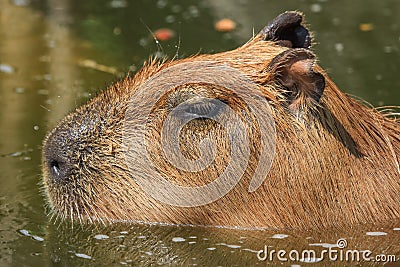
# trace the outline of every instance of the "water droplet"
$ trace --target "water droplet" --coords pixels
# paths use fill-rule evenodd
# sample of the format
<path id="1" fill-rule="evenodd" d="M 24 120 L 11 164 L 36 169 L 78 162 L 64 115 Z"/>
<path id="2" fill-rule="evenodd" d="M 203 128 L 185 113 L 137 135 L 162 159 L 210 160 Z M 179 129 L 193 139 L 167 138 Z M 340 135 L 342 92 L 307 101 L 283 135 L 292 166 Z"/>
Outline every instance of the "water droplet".
<path id="1" fill-rule="evenodd" d="M 108 239 L 110 237 L 108 235 L 98 234 L 94 236 L 95 239 L 100 240 Z"/>
<path id="2" fill-rule="evenodd" d="M 386 232 L 382 232 L 376 231 L 378 232 L 366 232 L 366 235 L 371 236 L 380 236 L 387 235 L 387 234 Z"/>
<path id="3" fill-rule="evenodd" d="M 173 239 L 172 237 L 172 242 L 183 242 L 187 239 L 185 239 L 181 237 L 174 237 Z"/>
<path id="4" fill-rule="evenodd" d="M 283 239 L 289 236 L 285 234 L 274 234 L 271 238 L 279 239 Z"/>
<path id="5" fill-rule="evenodd" d="M 5 64 L 0 64 L 0 72 L 6 73 L 10 74 L 14 72 L 15 70 L 11 65 Z"/>
<path id="6" fill-rule="evenodd" d="M 33 237 L 31 238 L 37 241 L 42 242 L 44 241 L 44 238 L 34 235 L 30 236 Z"/>
<path id="7" fill-rule="evenodd" d="M 75 257 L 76 256 L 80 258 L 88 259 L 92 259 L 92 257 L 86 254 L 80 253 L 75 253 Z"/>

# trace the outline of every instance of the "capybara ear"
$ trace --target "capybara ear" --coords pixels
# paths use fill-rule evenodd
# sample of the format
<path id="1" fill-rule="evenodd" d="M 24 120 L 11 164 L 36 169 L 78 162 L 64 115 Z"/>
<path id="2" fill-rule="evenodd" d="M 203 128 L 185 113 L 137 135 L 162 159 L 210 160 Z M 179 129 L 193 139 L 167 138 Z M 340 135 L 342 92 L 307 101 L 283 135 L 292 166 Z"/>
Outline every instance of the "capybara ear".
<path id="1" fill-rule="evenodd" d="M 269 64 L 269 72 L 274 76 L 274 81 L 280 84 L 283 88 L 283 92 L 284 102 L 288 103 L 288 108 L 294 111 L 302 108 L 315 106 L 321 98 L 325 88 L 325 79 L 322 74 L 314 70 L 315 61 L 316 61 L 314 54 L 308 50 L 301 48 L 294 49 L 289 49 L 275 57 Z"/>
<path id="2" fill-rule="evenodd" d="M 311 46 L 311 41 L 312 39 L 308 29 L 301 24 L 303 20 L 303 16 L 300 12 L 291 11 L 290 12 L 286 12 L 279 15 L 266 26 L 263 29 L 260 33 L 262 40 L 267 41 L 273 41 L 282 46 L 293 48 L 304 48 L 309 49 Z"/>

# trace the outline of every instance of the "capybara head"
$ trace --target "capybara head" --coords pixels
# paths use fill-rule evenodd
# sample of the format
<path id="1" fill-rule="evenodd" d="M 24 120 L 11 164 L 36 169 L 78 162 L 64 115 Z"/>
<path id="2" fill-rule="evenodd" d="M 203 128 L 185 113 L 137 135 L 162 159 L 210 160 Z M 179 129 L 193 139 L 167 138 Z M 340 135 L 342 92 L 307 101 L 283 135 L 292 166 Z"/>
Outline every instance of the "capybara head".
<path id="1" fill-rule="evenodd" d="M 232 51 L 210 55 L 199 55 L 180 60 L 160 62 L 153 60 L 148 63 L 133 77 L 129 76 L 112 85 L 62 120 L 48 135 L 44 142 L 42 163 L 45 189 L 51 209 L 60 217 L 87 222 L 129 221 L 181 224 L 250 227 L 280 227 L 308 228 L 382 221 L 400 217 L 400 124 L 389 114 L 383 114 L 358 102 L 339 90 L 317 63 L 315 55 L 310 51 L 312 41 L 310 32 L 303 24 L 303 15 L 297 12 L 287 12 L 278 16 L 246 44 Z"/>

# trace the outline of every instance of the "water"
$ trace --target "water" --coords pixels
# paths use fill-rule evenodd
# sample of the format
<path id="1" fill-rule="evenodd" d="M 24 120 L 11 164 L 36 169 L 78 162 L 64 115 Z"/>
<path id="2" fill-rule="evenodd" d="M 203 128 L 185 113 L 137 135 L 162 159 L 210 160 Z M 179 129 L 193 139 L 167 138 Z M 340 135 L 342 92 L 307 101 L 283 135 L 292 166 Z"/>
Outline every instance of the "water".
<path id="1" fill-rule="evenodd" d="M 74 225 L 52 221 L 46 216 L 45 199 L 41 191 L 40 147 L 46 131 L 71 110 L 91 97 L 100 89 L 129 70 L 136 71 L 149 56 L 162 55 L 183 57 L 196 53 L 212 53 L 234 48 L 243 43 L 271 19 L 284 10 L 303 10 L 314 32 L 315 50 L 323 66 L 342 90 L 358 96 L 375 105 L 400 105 L 400 82 L 398 78 L 400 46 L 400 6 L 397 1 L 271 1 L 148 1 L 78 1 L 0 0 L 0 212 L 0 266 L 69 266 L 84 265 L 144 266 L 161 264 L 203 266 L 241 266 L 264 265 L 270 262 L 257 259 L 257 253 L 267 245 L 269 249 L 298 249 L 322 249 L 334 246 L 340 238 L 345 238 L 349 249 L 371 250 L 374 254 L 387 254 L 400 255 L 400 221 L 379 225 L 362 225 L 350 229 L 300 232 L 291 230 L 275 230 L 255 231 L 219 228 L 120 224 L 107 227 Z M 148 31 L 167 27 L 175 32 L 175 38 L 157 45 Z M 225 17 L 233 19 L 239 27 L 233 32 L 221 33 L 214 30 L 213 22 Z M 310 265 L 302 260 L 283 264 Z M 318 254 L 311 262 L 322 266 Z M 340 267 L 344 262 L 334 262 Z"/>

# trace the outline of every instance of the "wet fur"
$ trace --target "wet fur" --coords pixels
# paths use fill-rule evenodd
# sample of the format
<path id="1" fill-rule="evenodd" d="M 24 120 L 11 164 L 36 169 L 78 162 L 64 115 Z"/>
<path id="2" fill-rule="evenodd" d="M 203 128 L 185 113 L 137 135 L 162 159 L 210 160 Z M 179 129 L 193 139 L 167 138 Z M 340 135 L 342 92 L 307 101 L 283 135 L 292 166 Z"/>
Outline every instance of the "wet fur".
<path id="1" fill-rule="evenodd" d="M 181 60 L 160 63 L 152 60 L 134 77 L 128 77 L 112 85 L 89 102 L 66 117 L 57 127 L 57 131 L 74 132 L 75 136 L 66 141 L 65 147 L 69 146 L 76 149 L 64 152 L 74 161 L 77 170 L 63 185 L 50 182 L 47 168 L 43 168 L 46 189 L 51 208 L 61 217 L 79 221 L 104 222 L 121 220 L 186 224 L 237 226 L 247 227 L 304 228 L 350 225 L 367 222 L 378 222 L 400 217 L 400 171 L 399 167 L 400 147 L 400 125 L 392 118 L 360 103 L 339 90 L 319 65 L 314 65 L 315 70 L 323 74 L 326 82 L 325 90 L 319 102 L 311 104 L 304 98 L 294 112 L 285 103 L 285 91 L 275 79 L 275 74 L 268 71 L 269 64 L 276 56 L 289 48 L 282 47 L 256 36 L 245 45 L 233 51 L 212 55 L 200 55 Z M 237 186 L 224 197 L 213 203 L 201 207 L 181 208 L 159 203 L 144 193 L 131 176 L 124 161 L 124 148 L 122 144 L 122 125 L 128 101 L 138 87 L 150 77 L 168 66 L 196 60 L 201 61 L 217 61 L 238 69 L 256 82 L 272 106 L 277 130 L 277 145 L 274 163 L 261 188 L 252 193 L 248 193 L 248 185 L 257 162 L 257 136 L 253 136 L 250 162 L 245 175 Z M 185 180 L 179 178 L 183 173 L 168 167 L 168 178 L 179 183 L 202 184 L 210 181 L 205 178 L 221 172 L 223 164 L 211 170 L 208 176 L 196 174 L 188 175 Z M 223 134 L 214 126 L 213 131 L 218 135 Z M 154 153 L 154 161 L 163 160 Z M 249 132 L 255 132 L 248 126 Z M 221 147 L 225 146 L 221 140 Z"/>

